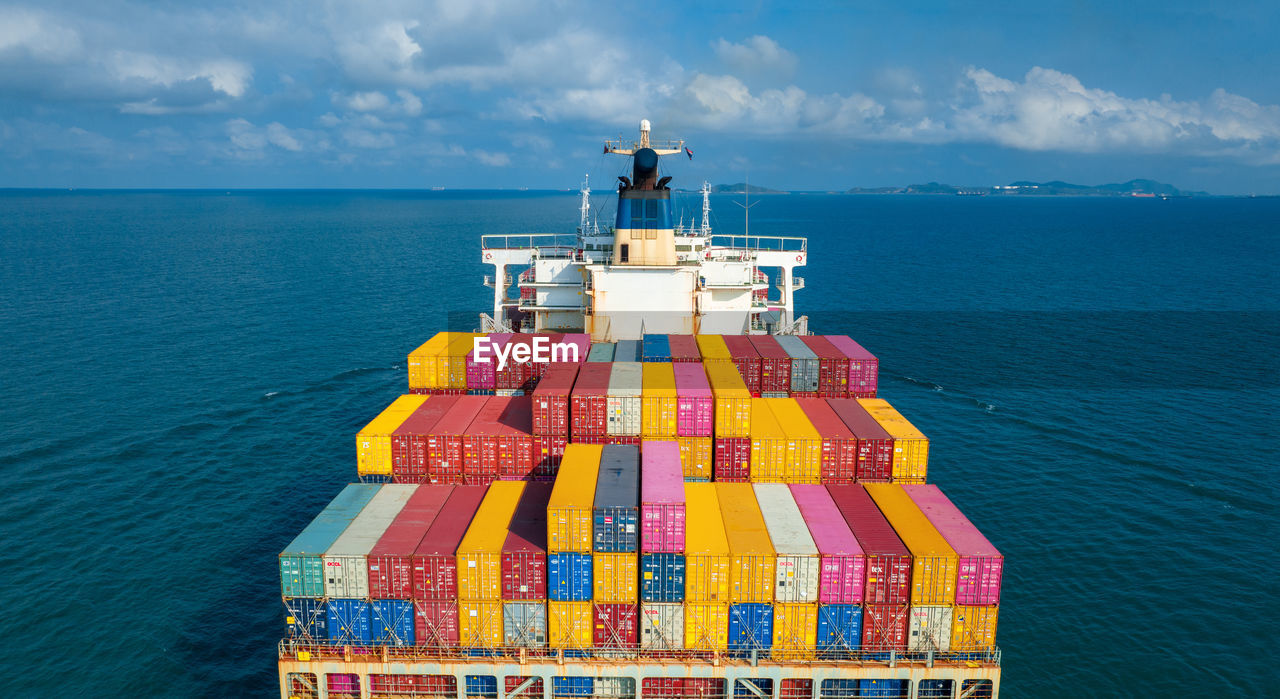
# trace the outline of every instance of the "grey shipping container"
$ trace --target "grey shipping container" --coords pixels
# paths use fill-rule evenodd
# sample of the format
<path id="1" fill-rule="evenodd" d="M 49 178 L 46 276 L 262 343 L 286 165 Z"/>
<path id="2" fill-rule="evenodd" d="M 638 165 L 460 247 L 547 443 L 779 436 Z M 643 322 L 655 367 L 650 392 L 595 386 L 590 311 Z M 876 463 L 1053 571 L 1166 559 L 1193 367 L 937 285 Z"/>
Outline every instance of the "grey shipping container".
<path id="1" fill-rule="evenodd" d="M 282 597 L 311 597 L 320 598 L 325 596 L 323 554 L 345 530 L 365 506 L 383 486 L 375 484 L 350 484 L 345 487 L 279 555 Z"/>
<path id="2" fill-rule="evenodd" d="M 950 647 L 953 619 L 953 608 L 949 605 L 944 606 L 911 606 L 909 614 L 909 624 L 907 644 L 907 651 L 947 651 Z"/>
<path id="3" fill-rule="evenodd" d="M 678 650 L 684 648 L 684 609 L 682 604 L 662 603 L 641 604 L 639 643 L 642 649 L 657 650 Z"/>
<path id="4" fill-rule="evenodd" d="M 617 342 L 614 357 L 614 362 L 642 362 L 642 349 L 641 342 L 637 340 L 622 340 Z"/>
<path id="5" fill-rule="evenodd" d="M 606 391 L 606 430 L 608 435 L 627 436 L 640 436 L 641 430 L 642 362 L 614 362 L 611 368 L 609 385 Z"/>
<path id="6" fill-rule="evenodd" d="M 541 602 L 505 602 L 503 606 L 504 645 L 535 648 L 547 647 L 547 616 L 546 605 Z"/>
<path id="7" fill-rule="evenodd" d="M 417 489 L 417 485 L 394 484 L 386 485 L 375 495 L 324 555 L 325 581 L 325 595 L 331 598 L 344 598 L 359 599 L 369 597 L 369 586 L 367 562 L 368 554 Z"/>
<path id="8" fill-rule="evenodd" d="M 791 358 L 791 375 L 790 380 L 792 392 L 812 392 L 816 393 L 818 389 L 820 361 L 818 356 L 797 336 L 780 335 L 776 337 L 779 344 Z"/>
<path id="9" fill-rule="evenodd" d="M 615 345 L 612 343 L 593 343 L 587 355 L 587 362 L 594 362 L 607 363 L 613 361 L 615 352 Z"/>
<path id="10" fill-rule="evenodd" d="M 633 552 L 638 551 L 639 529 L 638 525 L 640 456 L 639 447 L 630 445 L 606 445 L 602 449 L 593 507 L 593 551 L 610 553 Z"/>
<path id="11" fill-rule="evenodd" d="M 789 603 L 818 602 L 819 583 L 821 571 L 819 552 L 801 512 L 796 504 L 789 488 L 786 484 L 761 483 L 752 485 L 777 558 L 776 562 L 775 601 Z"/>

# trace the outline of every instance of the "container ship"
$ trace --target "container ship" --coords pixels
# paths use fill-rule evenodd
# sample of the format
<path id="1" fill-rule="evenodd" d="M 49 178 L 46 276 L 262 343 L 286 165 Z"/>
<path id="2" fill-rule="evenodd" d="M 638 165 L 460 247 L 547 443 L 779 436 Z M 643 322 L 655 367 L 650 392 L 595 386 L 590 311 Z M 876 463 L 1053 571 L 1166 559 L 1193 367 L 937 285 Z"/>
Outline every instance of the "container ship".
<path id="1" fill-rule="evenodd" d="M 702 220 L 675 222 L 668 177 L 659 175 L 660 157 L 687 153 L 683 141 L 652 143 L 646 121 L 637 141 L 606 141 L 604 151 L 630 158 L 630 174 L 619 176 L 615 225 L 602 227 L 591 219 L 590 189 L 584 184 L 578 231 L 570 236 L 482 236 L 482 261 L 492 265 L 493 310 L 481 314 L 475 332 L 439 332 L 408 354 L 408 389 L 356 435 L 355 477 L 279 555 L 285 636 L 277 646 L 280 696 L 322 698 L 841 699 L 857 697 L 997 697 L 1000 689 L 1000 652 L 995 643 L 1003 559 L 999 552 L 927 477 L 929 439 L 878 393 L 878 359 L 848 336 L 810 334 L 806 317 L 795 317 L 793 295 L 805 285 L 793 272 L 808 259 L 805 238 L 712 234 L 707 185 L 702 185 Z"/>

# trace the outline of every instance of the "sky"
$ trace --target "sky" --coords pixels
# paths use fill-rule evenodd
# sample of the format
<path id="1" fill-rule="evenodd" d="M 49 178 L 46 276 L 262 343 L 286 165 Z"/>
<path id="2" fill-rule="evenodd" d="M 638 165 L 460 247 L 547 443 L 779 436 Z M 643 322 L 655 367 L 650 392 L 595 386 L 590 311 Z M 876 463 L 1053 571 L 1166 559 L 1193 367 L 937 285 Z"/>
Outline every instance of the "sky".
<path id="1" fill-rule="evenodd" d="M 788 190 L 838 190 L 933 181 L 975 186 L 1058 179 L 1091 185 L 1146 177 L 1213 194 L 1280 193 L 1280 2 L 987 2 L 619 3 L 377 0 L 226 3 L 46 0 L 0 4 L 0 187 L 576 188 L 586 173 L 605 188 L 626 165 L 601 153 L 605 137 L 635 138 L 639 119 L 651 120 L 654 139 L 684 139 L 695 157 L 665 162 L 677 186 L 743 181 Z"/>

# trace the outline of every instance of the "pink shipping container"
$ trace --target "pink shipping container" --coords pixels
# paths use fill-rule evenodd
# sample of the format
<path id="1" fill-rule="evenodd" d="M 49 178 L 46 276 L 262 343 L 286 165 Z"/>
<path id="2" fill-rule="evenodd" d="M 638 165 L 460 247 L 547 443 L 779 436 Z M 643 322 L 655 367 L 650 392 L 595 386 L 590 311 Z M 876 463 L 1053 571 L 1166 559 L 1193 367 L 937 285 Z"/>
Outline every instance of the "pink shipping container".
<path id="1" fill-rule="evenodd" d="M 686 513 L 683 474 L 678 445 L 676 441 L 645 441 L 641 453 L 640 549 L 642 553 L 682 553 L 685 549 Z"/>
<path id="2" fill-rule="evenodd" d="M 396 429 L 391 435 L 392 459 L 392 468 L 394 480 L 401 483 L 419 483 L 428 482 L 429 450 L 429 438 L 438 422 L 453 408 L 459 397 L 455 396 L 432 396 Z"/>
<path id="3" fill-rule="evenodd" d="M 749 337 L 742 335 L 724 335 L 723 339 L 731 357 L 749 391 L 756 397 L 760 397 L 761 389 L 761 358 Z"/>
<path id="4" fill-rule="evenodd" d="M 453 489 L 451 485 L 427 485 L 418 488 L 369 552 L 367 558 L 370 597 L 377 599 L 410 599 L 414 596 L 412 575 L 414 554 L 422 539 L 441 511 Z"/>
<path id="5" fill-rule="evenodd" d="M 795 400 L 821 437 L 820 483 L 854 483 L 857 477 L 858 443 L 857 437 L 853 434 L 825 400 L 818 398 L 799 398 Z"/>
<path id="6" fill-rule="evenodd" d="M 838 398 L 848 396 L 848 357 L 835 347 L 825 337 L 813 335 L 799 336 L 801 341 L 819 358 L 818 396 Z"/>
<path id="7" fill-rule="evenodd" d="M 836 348 L 849 358 L 849 379 L 848 384 L 849 396 L 857 398 L 875 398 L 878 386 L 878 359 L 867 350 L 847 336 L 842 335 L 824 336 Z"/>
<path id="8" fill-rule="evenodd" d="M 682 362 L 673 364 L 677 395 L 677 436 L 711 437 L 714 425 L 713 396 L 702 363 Z"/>
<path id="9" fill-rule="evenodd" d="M 570 397 L 570 428 L 573 441 L 590 436 L 605 436 L 607 432 L 607 393 L 612 370 L 612 362 L 587 362 L 581 366 Z"/>
<path id="10" fill-rule="evenodd" d="M 585 362 L 590 349 L 591 342 L 589 334 L 579 333 L 569 333 L 562 336 L 559 342 L 573 345 L 577 347 L 577 362 L 570 361 L 566 362 L 555 361 L 552 365 L 561 363 L 578 364 Z M 572 361 L 572 355 L 568 358 Z"/>
<path id="11" fill-rule="evenodd" d="M 551 366 L 540 380 L 532 395 L 532 430 L 535 435 L 558 436 L 567 436 L 569 432 L 569 398 L 579 370 L 579 364 L 558 363 Z"/>
<path id="12" fill-rule="evenodd" d="M 766 335 L 747 336 L 761 358 L 761 367 L 760 392 L 764 394 L 790 395 L 792 358 L 779 344 L 774 337 Z"/>
<path id="13" fill-rule="evenodd" d="M 467 530 L 487 490 L 486 486 L 456 486 L 452 491 L 444 506 L 422 538 L 414 553 L 413 568 L 413 597 L 419 600 L 448 601 L 457 599 L 456 549 Z"/>
<path id="14" fill-rule="evenodd" d="M 751 438 L 716 438 L 714 442 L 714 480 L 718 482 L 748 482 L 750 477 Z"/>
<path id="15" fill-rule="evenodd" d="M 701 362 L 701 356 L 694 335 L 667 335 L 668 339 L 671 361 L 676 363 L 685 362 Z"/>
<path id="16" fill-rule="evenodd" d="M 789 487 L 820 554 L 819 602 L 826 604 L 859 604 L 863 603 L 866 566 L 866 556 L 826 488 L 820 485 L 793 484 Z"/>
<path id="17" fill-rule="evenodd" d="M 429 482 L 456 483 L 464 483 L 464 434 L 486 404 L 487 398 L 483 396 L 460 396 L 449 411 L 436 424 L 427 438 L 428 456 L 427 478 Z"/>
<path id="18" fill-rule="evenodd" d="M 903 486 L 904 490 L 959 556 L 955 604 L 969 606 L 999 605 L 1003 563 L 1003 556 L 957 507 L 933 484 L 912 484 Z"/>
<path id="19" fill-rule="evenodd" d="M 509 390 L 524 389 L 532 380 L 534 376 L 532 367 L 529 362 L 516 362 L 513 357 L 509 356 L 502 369 L 496 372 L 496 389 Z M 514 345 L 518 344 L 531 347 L 534 335 L 527 333 L 516 333 L 509 339 L 508 344 Z"/>
<path id="20" fill-rule="evenodd" d="M 854 398 L 828 399 L 827 404 L 841 419 L 852 434 L 858 438 L 857 466 L 856 480 L 860 482 L 890 482 L 892 475 L 894 448 L 894 440 L 879 424 Z"/>
<path id="21" fill-rule="evenodd" d="M 496 388 L 496 371 L 497 363 L 495 351 L 506 344 L 514 334 L 508 333 L 488 335 L 490 350 L 485 352 L 484 356 L 487 361 L 482 362 L 476 361 L 474 349 L 467 354 L 466 365 L 466 385 L 469 390 L 484 390 Z"/>

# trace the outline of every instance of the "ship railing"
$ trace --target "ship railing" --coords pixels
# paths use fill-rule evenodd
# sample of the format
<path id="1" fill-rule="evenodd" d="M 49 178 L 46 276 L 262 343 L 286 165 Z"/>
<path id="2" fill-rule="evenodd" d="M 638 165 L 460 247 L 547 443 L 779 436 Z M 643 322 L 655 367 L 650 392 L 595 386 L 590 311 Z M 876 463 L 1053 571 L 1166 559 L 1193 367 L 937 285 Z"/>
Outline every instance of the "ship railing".
<path id="1" fill-rule="evenodd" d="M 490 234 L 481 236 L 481 250 L 535 250 L 540 257 L 575 257 L 582 244 L 578 236 L 566 234 Z"/>
<path id="2" fill-rule="evenodd" d="M 912 665 L 937 666 L 1000 666 L 1001 652 L 998 647 L 969 651 L 875 651 L 849 650 L 816 652 L 795 650 L 773 651 L 767 648 L 720 651 L 605 648 L 557 649 L 511 646 L 472 649 L 413 645 L 345 645 L 284 639 L 278 645 L 279 660 L 303 662 L 416 662 L 484 663 L 575 662 L 680 662 L 692 665 L 718 665 L 737 662 L 761 665 L 816 666 L 846 665 L 852 663 L 868 666 L 898 667 Z"/>
<path id="3" fill-rule="evenodd" d="M 807 251 L 807 238 L 790 236 L 763 236 L 716 234 L 711 236 L 711 246 L 718 248 L 727 248 L 759 251 L 802 252 Z"/>

